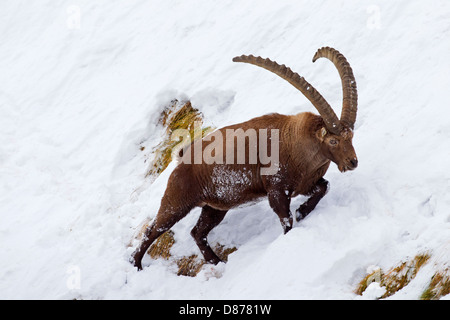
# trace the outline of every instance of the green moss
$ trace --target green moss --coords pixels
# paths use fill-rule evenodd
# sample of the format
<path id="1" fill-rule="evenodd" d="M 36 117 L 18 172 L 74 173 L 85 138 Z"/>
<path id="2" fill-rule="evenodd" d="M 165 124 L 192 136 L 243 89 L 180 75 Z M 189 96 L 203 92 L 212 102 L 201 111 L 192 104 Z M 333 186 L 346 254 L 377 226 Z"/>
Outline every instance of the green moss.
<path id="1" fill-rule="evenodd" d="M 203 126 L 203 114 L 197 109 L 193 107 L 190 101 L 184 102 L 180 102 L 177 100 L 172 100 L 169 106 L 165 107 L 159 118 L 159 123 L 166 128 L 165 132 L 161 142 L 152 150 L 152 158 L 146 176 L 156 177 L 164 171 L 173 159 L 172 158 L 173 151 L 183 146 L 180 141 L 172 140 L 171 136 L 174 131 L 178 129 L 182 129 L 189 130 L 192 142 L 198 139 L 200 139 L 209 133 L 213 128 L 209 126 Z M 202 127 L 201 133 L 194 130 L 194 125 L 197 121 Z M 140 149 L 145 151 L 145 147 L 141 146 Z"/>

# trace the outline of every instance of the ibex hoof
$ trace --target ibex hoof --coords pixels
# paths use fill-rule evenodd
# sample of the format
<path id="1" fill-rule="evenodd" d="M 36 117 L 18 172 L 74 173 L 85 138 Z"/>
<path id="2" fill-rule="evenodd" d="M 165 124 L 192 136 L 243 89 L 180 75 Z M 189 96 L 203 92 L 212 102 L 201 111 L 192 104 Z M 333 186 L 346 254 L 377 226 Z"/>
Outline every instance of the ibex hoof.
<path id="1" fill-rule="evenodd" d="M 216 265 L 222 262 L 225 262 L 219 258 L 220 257 L 214 256 L 206 260 L 207 263 L 211 264 Z"/>
<path id="2" fill-rule="evenodd" d="M 313 209 L 314 208 L 310 208 L 307 204 L 302 204 L 296 211 L 296 221 L 298 222 L 306 217 Z"/>
<path id="3" fill-rule="evenodd" d="M 138 270 L 139 271 L 140 271 L 144 268 L 142 268 L 142 264 L 139 262 L 135 262 L 134 265 Z"/>
<path id="4" fill-rule="evenodd" d="M 136 255 L 132 255 L 130 259 L 129 260 L 130 263 L 134 265 L 138 270 L 139 271 L 143 269 L 142 266 L 141 259 L 138 259 L 134 256 Z"/>

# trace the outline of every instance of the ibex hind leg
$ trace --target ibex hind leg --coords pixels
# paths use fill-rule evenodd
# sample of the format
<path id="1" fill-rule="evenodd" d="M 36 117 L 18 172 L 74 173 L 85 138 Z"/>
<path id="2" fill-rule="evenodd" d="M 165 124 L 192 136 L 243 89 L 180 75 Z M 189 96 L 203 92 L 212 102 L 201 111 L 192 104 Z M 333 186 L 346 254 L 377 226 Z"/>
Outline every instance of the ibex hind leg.
<path id="1" fill-rule="evenodd" d="M 155 219 L 150 226 L 148 226 L 144 233 L 141 243 L 132 255 L 131 261 L 138 270 L 142 270 L 142 260 L 145 253 L 153 242 L 160 236 L 170 229 L 173 225 L 184 217 L 190 212 L 194 205 L 186 207 L 180 208 L 178 210 L 174 210 L 169 206 L 164 205 L 164 201 Z"/>
<path id="2" fill-rule="evenodd" d="M 164 195 L 161 200 L 161 204 L 158 213 L 153 222 L 145 231 L 142 240 L 140 244 L 133 254 L 131 260 L 138 269 L 142 269 L 141 261 L 146 251 L 155 240 L 169 229 L 176 223 L 184 217 L 195 207 L 200 203 L 199 194 L 199 187 L 194 178 L 193 180 L 192 166 L 179 164 L 170 175 Z"/>
<path id="3" fill-rule="evenodd" d="M 217 210 L 207 205 L 203 207 L 200 217 L 192 230 L 191 234 L 198 246 L 204 257 L 205 261 L 214 264 L 218 264 L 221 260 L 214 252 L 209 245 L 207 241 L 207 236 L 211 230 L 219 224 L 224 218 L 227 212 L 228 211 Z"/>

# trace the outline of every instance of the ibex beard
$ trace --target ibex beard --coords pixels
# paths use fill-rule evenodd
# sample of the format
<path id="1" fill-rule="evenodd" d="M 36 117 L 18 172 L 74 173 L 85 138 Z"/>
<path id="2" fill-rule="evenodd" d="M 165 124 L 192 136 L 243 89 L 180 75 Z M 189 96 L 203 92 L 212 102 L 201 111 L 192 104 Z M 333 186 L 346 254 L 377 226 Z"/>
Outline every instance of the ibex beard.
<path id="1" fill-rule="evenodd" d="M 335 163 L 341 172 L 356 169 L 358 162 L 352 142 L 354 124 L 356 119 L 357 99 L 356 83 L 351 68 L 345 57 L 336 50 L 325 46 L 318 50 L 313 60 L 323 57 L 330 59 L 338 70 L 341 79 L 343 91 L 343 104 L 341 118 L 338 118 L 331 107 L 315 88 L 310 85 L 306 80 L 286 67 L 268 59 L 251 56 L 235 57 L 233 61 L 253 64 L 273 72 L 289 82 L 306 96 L 319 112 L 321 116 L 306 112 L 293 115 L 270 114 L 255 118 L 245 122 L 218 129 L 202 139 L 195 141 L 179 152 L 180 162 L 170 175 L 158 213 L 152 222 L 146 229 L 139 245 L 132 255 L 132 261 L 138 269 L 142 269 L 142 259 L 147 249 L 156 239 L 189 213 L 194 207 L 202 207 L 202 212 L 191 234 L 207 262 L 216 264 L 221 261 L 208 244 L 207 239 L 208 233 L 223 220 L 228 210 L 253 201 L 266 196 L 270 206 L 279 218 L 284 234 L 293 228 L 293 216 L 290 210 L 291 198 L 301 194 L 309 197 L 296 211 L 297 221 L 303 219 L 312 211 L 327 192 L 329 187 L 328 181 L 323 178 L 331 162 Z M 190 135 L 188 131 L 177 131 L 171 138 L 190 141 Z M 196 130 L 201 130 L 197 124 Z"/>

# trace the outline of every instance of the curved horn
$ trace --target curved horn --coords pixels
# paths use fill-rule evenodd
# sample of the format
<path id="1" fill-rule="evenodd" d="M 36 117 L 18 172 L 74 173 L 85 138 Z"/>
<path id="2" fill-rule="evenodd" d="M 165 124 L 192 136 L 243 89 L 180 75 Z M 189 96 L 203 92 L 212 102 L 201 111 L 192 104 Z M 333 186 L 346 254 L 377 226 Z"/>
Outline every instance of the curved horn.
<path id="1" fill-rule="evenodd" d="M 342 124 L 352 129 L 354 128 L 354 124 L 356 120 L 357 108 L 357 88 L 355 78 L 352 69 L 344 56 L 338 51 L 329 47 L 323 47 L 317 51 L 313 58 L 313 62 L 322 57 L 328 58 L 334 64 L 338 71 L 342 82 L 343 98 L 343 103 L 341 116 L 340 120 Z"/>
<path id="2" fill-rule="evenodd" d="M 339 119 L 334 112 L 331 107 L 319 92 L 302 77 L 295 73 L 289 68 L 284 65 L 280 65 L 276 62 L 269 59 L 265 59 L 258 57 L 242 55 L 238 57 L 233 58 L 233 62 L 240 62 L 249 63 L 266 69 L 276 74 L 293 85 L 296 88 L 303 93 L 306 97 L 316 108 L 322 117 L 328 130 L 337 135 L 342 129 Z"/>

